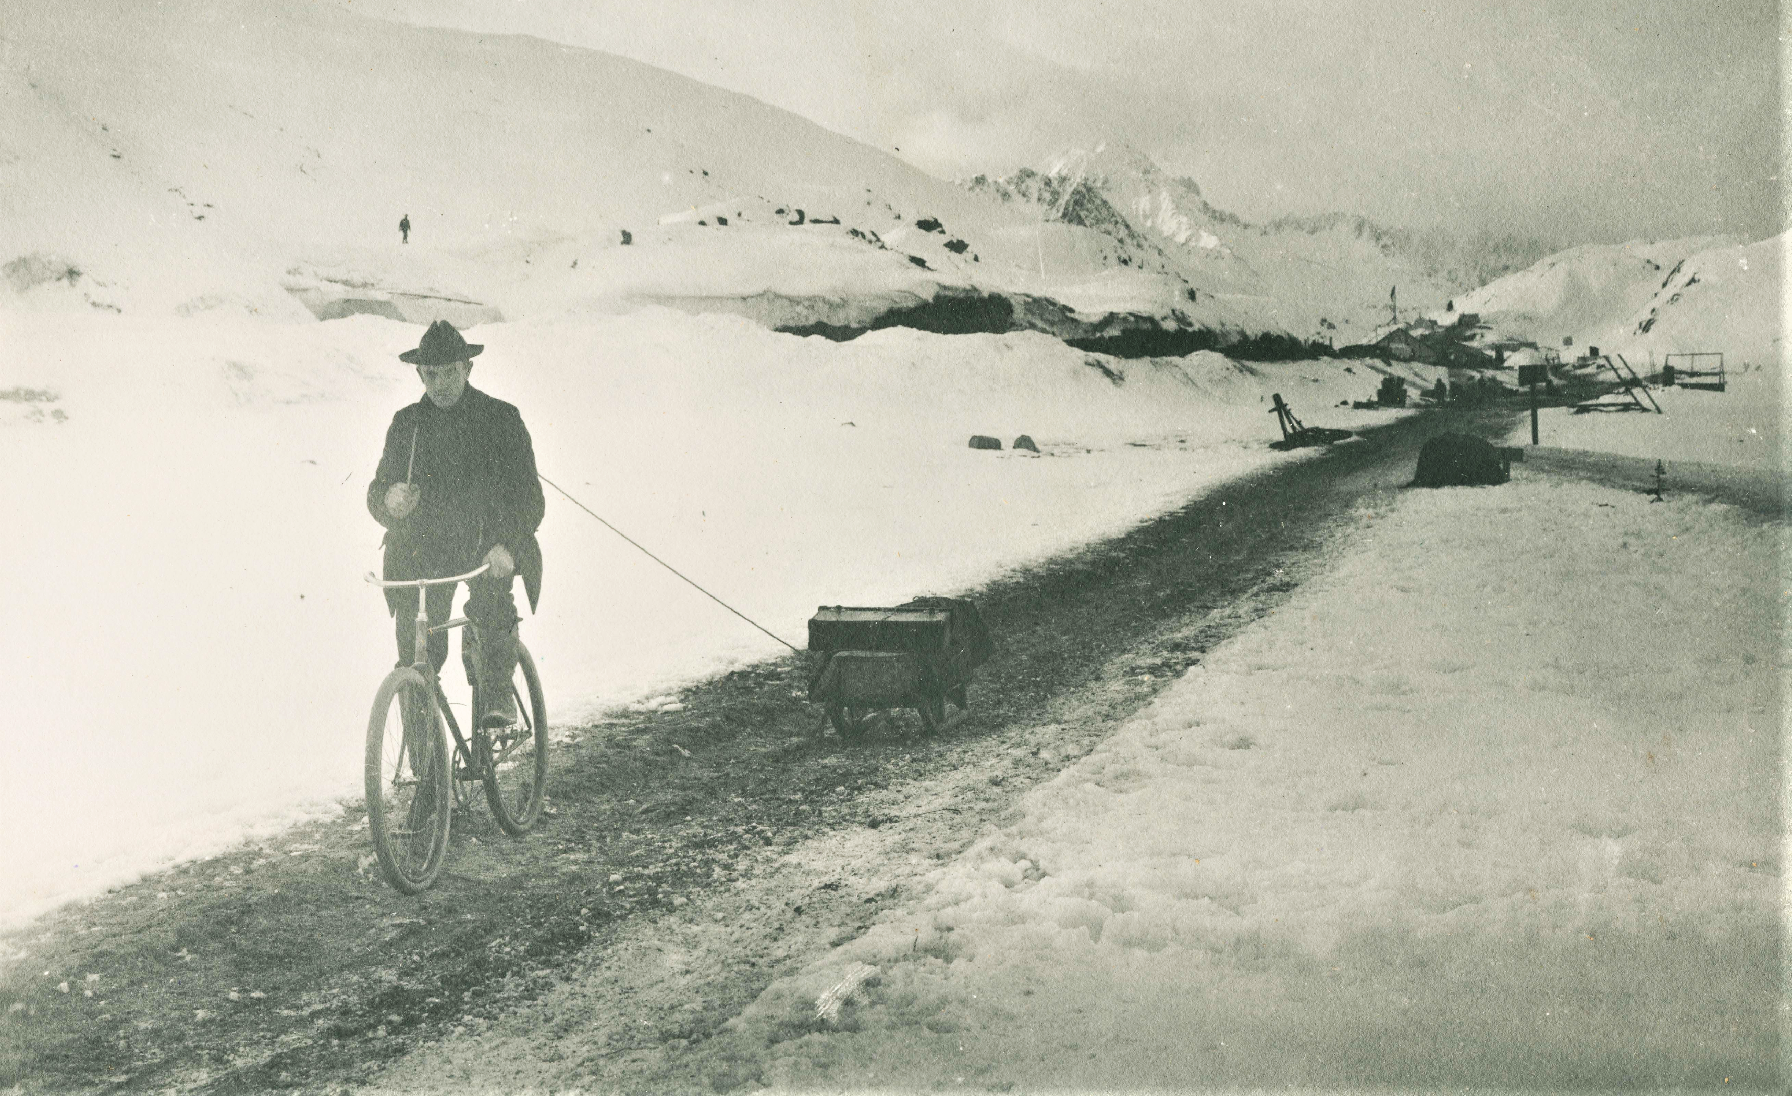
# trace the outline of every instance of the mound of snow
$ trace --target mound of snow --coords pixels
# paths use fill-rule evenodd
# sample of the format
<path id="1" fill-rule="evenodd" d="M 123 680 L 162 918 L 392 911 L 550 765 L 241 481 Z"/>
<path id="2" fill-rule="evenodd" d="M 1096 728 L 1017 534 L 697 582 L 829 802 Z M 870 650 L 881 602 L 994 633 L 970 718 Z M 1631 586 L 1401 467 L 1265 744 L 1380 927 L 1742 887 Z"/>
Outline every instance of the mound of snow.
<path id="1" fill-rule="evenodd" d="M 1658 243 L 1594 244 L 1568 249 L 1455 299 L 1457 313 L 1477 313 L 1498 330 L 1550 346 L 1559 346 L 1563 335 L 1575 336 L 1576 346 L 1585 346 L 1588 337 L 1641 307 L 1666 280 L 1670 270 L 1708 241 L 1702 238 Z"/>
<path id="2" fill-rule="evenodd" d="M 1612 326 L 1606 339 L 1636 357 L 1648 355 L 1658 359 L 1675 352 L 1722 351 L 1731 366 L 1747 363 L 1775 365 L 1792 361 L 1785 344 L 1785 257 L 1789 236 L 1785 234 L 1748 244 L 1731 244 L 1706 248 L 1688 256 L 1659 288 L 1648 303 Z"/>

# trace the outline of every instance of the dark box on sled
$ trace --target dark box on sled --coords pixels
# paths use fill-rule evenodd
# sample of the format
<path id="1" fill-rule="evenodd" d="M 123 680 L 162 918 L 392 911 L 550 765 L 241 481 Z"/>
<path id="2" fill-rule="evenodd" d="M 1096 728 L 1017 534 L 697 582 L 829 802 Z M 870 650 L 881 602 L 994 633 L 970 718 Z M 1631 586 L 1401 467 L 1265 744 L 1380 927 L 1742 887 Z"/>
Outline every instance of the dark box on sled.
<path id="1" fill-rule="evenodd" d="M 874 608 L 870 607 L 822 606 L 808 622 L 808 646 L 811 651 L 839 651 L 844 650 L 904 652 L 941 656 L 951 648 L 951 614 L 948 610 L 928 607 Z"/>

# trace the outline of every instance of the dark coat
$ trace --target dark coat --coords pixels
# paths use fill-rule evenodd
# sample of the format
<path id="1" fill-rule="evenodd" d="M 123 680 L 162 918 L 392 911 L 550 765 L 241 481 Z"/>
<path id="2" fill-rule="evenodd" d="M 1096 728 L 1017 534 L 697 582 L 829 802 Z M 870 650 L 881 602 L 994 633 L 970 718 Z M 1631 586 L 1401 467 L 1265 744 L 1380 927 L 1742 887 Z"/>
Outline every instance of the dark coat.
<path id="1" fill-rule="evenodd" d="M 439 577 L 473 570 L 493 545 L 503 544 L 515 560 L 533 610 L 538 602 L 543 562 L 535 534 L 546 508 L 529 434 L 516 407 L 469 386 L 453 407 L 444 410 L 425 398 L 398 411 L 390 425 L 376 476 L 366 491 L 368 511 L 386 528 L 383 576 L 388 580 Z M 384 506 L 388 487 L 406 480 L 408 467 L 411 480 L 422 488 L 419 505 L 405 520 L 396 519 Z"/>

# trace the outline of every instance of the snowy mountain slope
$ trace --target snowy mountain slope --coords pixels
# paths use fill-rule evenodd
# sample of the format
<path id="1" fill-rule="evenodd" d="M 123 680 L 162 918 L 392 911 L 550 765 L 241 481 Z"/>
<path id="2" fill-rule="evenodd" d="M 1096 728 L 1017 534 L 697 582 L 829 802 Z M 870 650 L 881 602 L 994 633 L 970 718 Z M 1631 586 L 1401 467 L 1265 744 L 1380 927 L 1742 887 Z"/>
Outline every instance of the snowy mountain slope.
<path id="1" fill-rule="evenodd" d="M 1606 337 L 1612 346 L 1629 346 L 1634 353 L 1662 355 L 1673 352 L 1722 350 L 1732 362 L 1786 363 L 1784 274 L 1787 234 L 1747 244 L 1720 244 L 1700 250 L 1679 263 L 1647 303 L 1612 327 Z"/>
<path id="2" fill-rule="evenodd" d="M 879 152 L 764 104 L 622 58 L 521 37 L 483 36 L 385 23 L 298 0 L 124 6 L 81 0 L 10 12 L 1 31 L 0 264 L 43 255 L 80 271 L 74 286 L 117 308 L 169 308 L 235 300 L 261 311 L 283 309 L 281 282 L 508 298 L 508 313 L 529 306 L 548 260 L 572 282 L 572 258 L 618 245 L 628 228 L 644 252 L 659 237 L 702 240 L 742 228 L 824 241 L 816 263 L 791 262 L 785 240 L 756 269 L 757 289 L 767 288 L 784 272 L 833 263 L 845 279 L 965 283 L 961 270 L 997 261 L 1001 240 L 979 241 L 977 232 L 1013 219 L 999 207 Z M 979 261 L 944 250 L 946 235 L 921 233 L 902 251 L 847 236 L 850 229 L 887 235 L 923 216 L 949 223 Z M 577 299 L 631 286 L 626 270 L 610 286 L 553 289 L 551 296 Z M 400 248 L 396 224 L 407 213 L 414 226 L 410 247 Z M 729 219 L 686 216 L 709 209 Z M 911 263 L 916 252 L 935 273 Z"/>
<path id="3" fill-rule="evenodd" d="M 1415 270 L 1460 293 L 1476 288 L 1535 263 L 1559 249 L 1541 239 L 1482 229 L 1465 231 L 1445 225 L 1422 229 L 1397 228 L 1376 222 L 1361 214 L 1333 213 L 1317 215 L 1292 215 L 1273 218 L 1260 226 L 1265 234 L 1300 232 L 1312 235 L 1341 229 L 1343 235 L 1365 238 L 1383 252 L 1397 254 Z"/>
<path id="4" fill-rule="evenodd" d="M 1173 177 L 1118 142 L 988 187 L 957 187 L 779 109 L 623 58 L 519 36 L 491 36 L 387 23 L 303 0 L 173 0 L 150 7 L 77 0 L 10 13 L 0 36 L 0 268 L 0 308 L 86 308 L 190 312 L 222 307 L 292 317 L 296 292 L 319 317 L 364 311 L 418 321 L 446 314 L 461 324 L 580 308 L 614 313 L 646 302 L 743 313 L 772 324 L 865 314 L 931 300 L 944 288 L 1052 298 L 1078 310 L 1135 312 L 1175 325 L 1350 342 L 1385 309 L 1387 285 L 1399 284 L 1411 305 L 1441 304 L 1448 293 L 1375 235 L 1352 223 L 1251 226 L 1206 202 L 1194 181 Z M 398 244 L 397 219 L 410 215 L 411 244 Z"/>
<path id="5" fill-rule="evenodd" d="M 1458 311 L 1477 312 L 1494 331 L 1556 348 L 1569 336 L 1577 349 L 1591 344 L 1643 358 L 1674 352 L 1723 350 L 1731 361 L 1784 362 L 1783 319 L 1784 259 L 1786 234 L 1751 243 L 1708 237 L 1618 245 L 1586 245 L 1554 255 L 1521 272 L 1509 275 L 1456 300 Z"/>
<path id="6" fill-rule="evenodd" d="M 278 293 L 277 267 L 257 260 L 243 242 L 224 238 L 198 220 L 214 212 L 204 203 L 191 207 L 168 178 L 124 157 L 108 124 L 93 121 L 21 60 L 16 26 L 10 23 L 0 33 L 5 63 L 0 65 L 0 272 L 0 308 L 38 310 L 71 308 L 112 312 L 145 305 L 164 312 L 195 300 L 252 302 L 274 315 L 302 315 L 304 311 Z"/>
<path id="7" fill-rule="evenodd" d="M 1547 257 L 1525 270 L 1504 277 L 1456 299 L 1458 310 L 1480 314 L 1485 321 L 1513 334 L 1548 345 L 1559 345 L 1561 335 L 1587 335 L 1640 308 L 1664 282 L 1670 268 L 1707 242 L 1703 239 L 1617 245 L 1590 244 L 1572 248 Z"/>

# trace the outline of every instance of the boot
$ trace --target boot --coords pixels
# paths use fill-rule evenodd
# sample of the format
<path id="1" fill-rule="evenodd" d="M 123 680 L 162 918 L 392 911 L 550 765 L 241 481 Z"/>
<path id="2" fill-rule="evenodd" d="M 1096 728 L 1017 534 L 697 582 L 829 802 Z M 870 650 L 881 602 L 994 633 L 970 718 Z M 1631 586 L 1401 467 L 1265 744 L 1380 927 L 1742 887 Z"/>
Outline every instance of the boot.
<path id="1" fill-rule="evenodd" d="M 481 636 L 481 709 L 478 722 L 484 728 L 509 727 L 518 721 L 518 711 L 512 681 L 518 658 L 515 630 L 494 635 L 490 634 Z"/>

